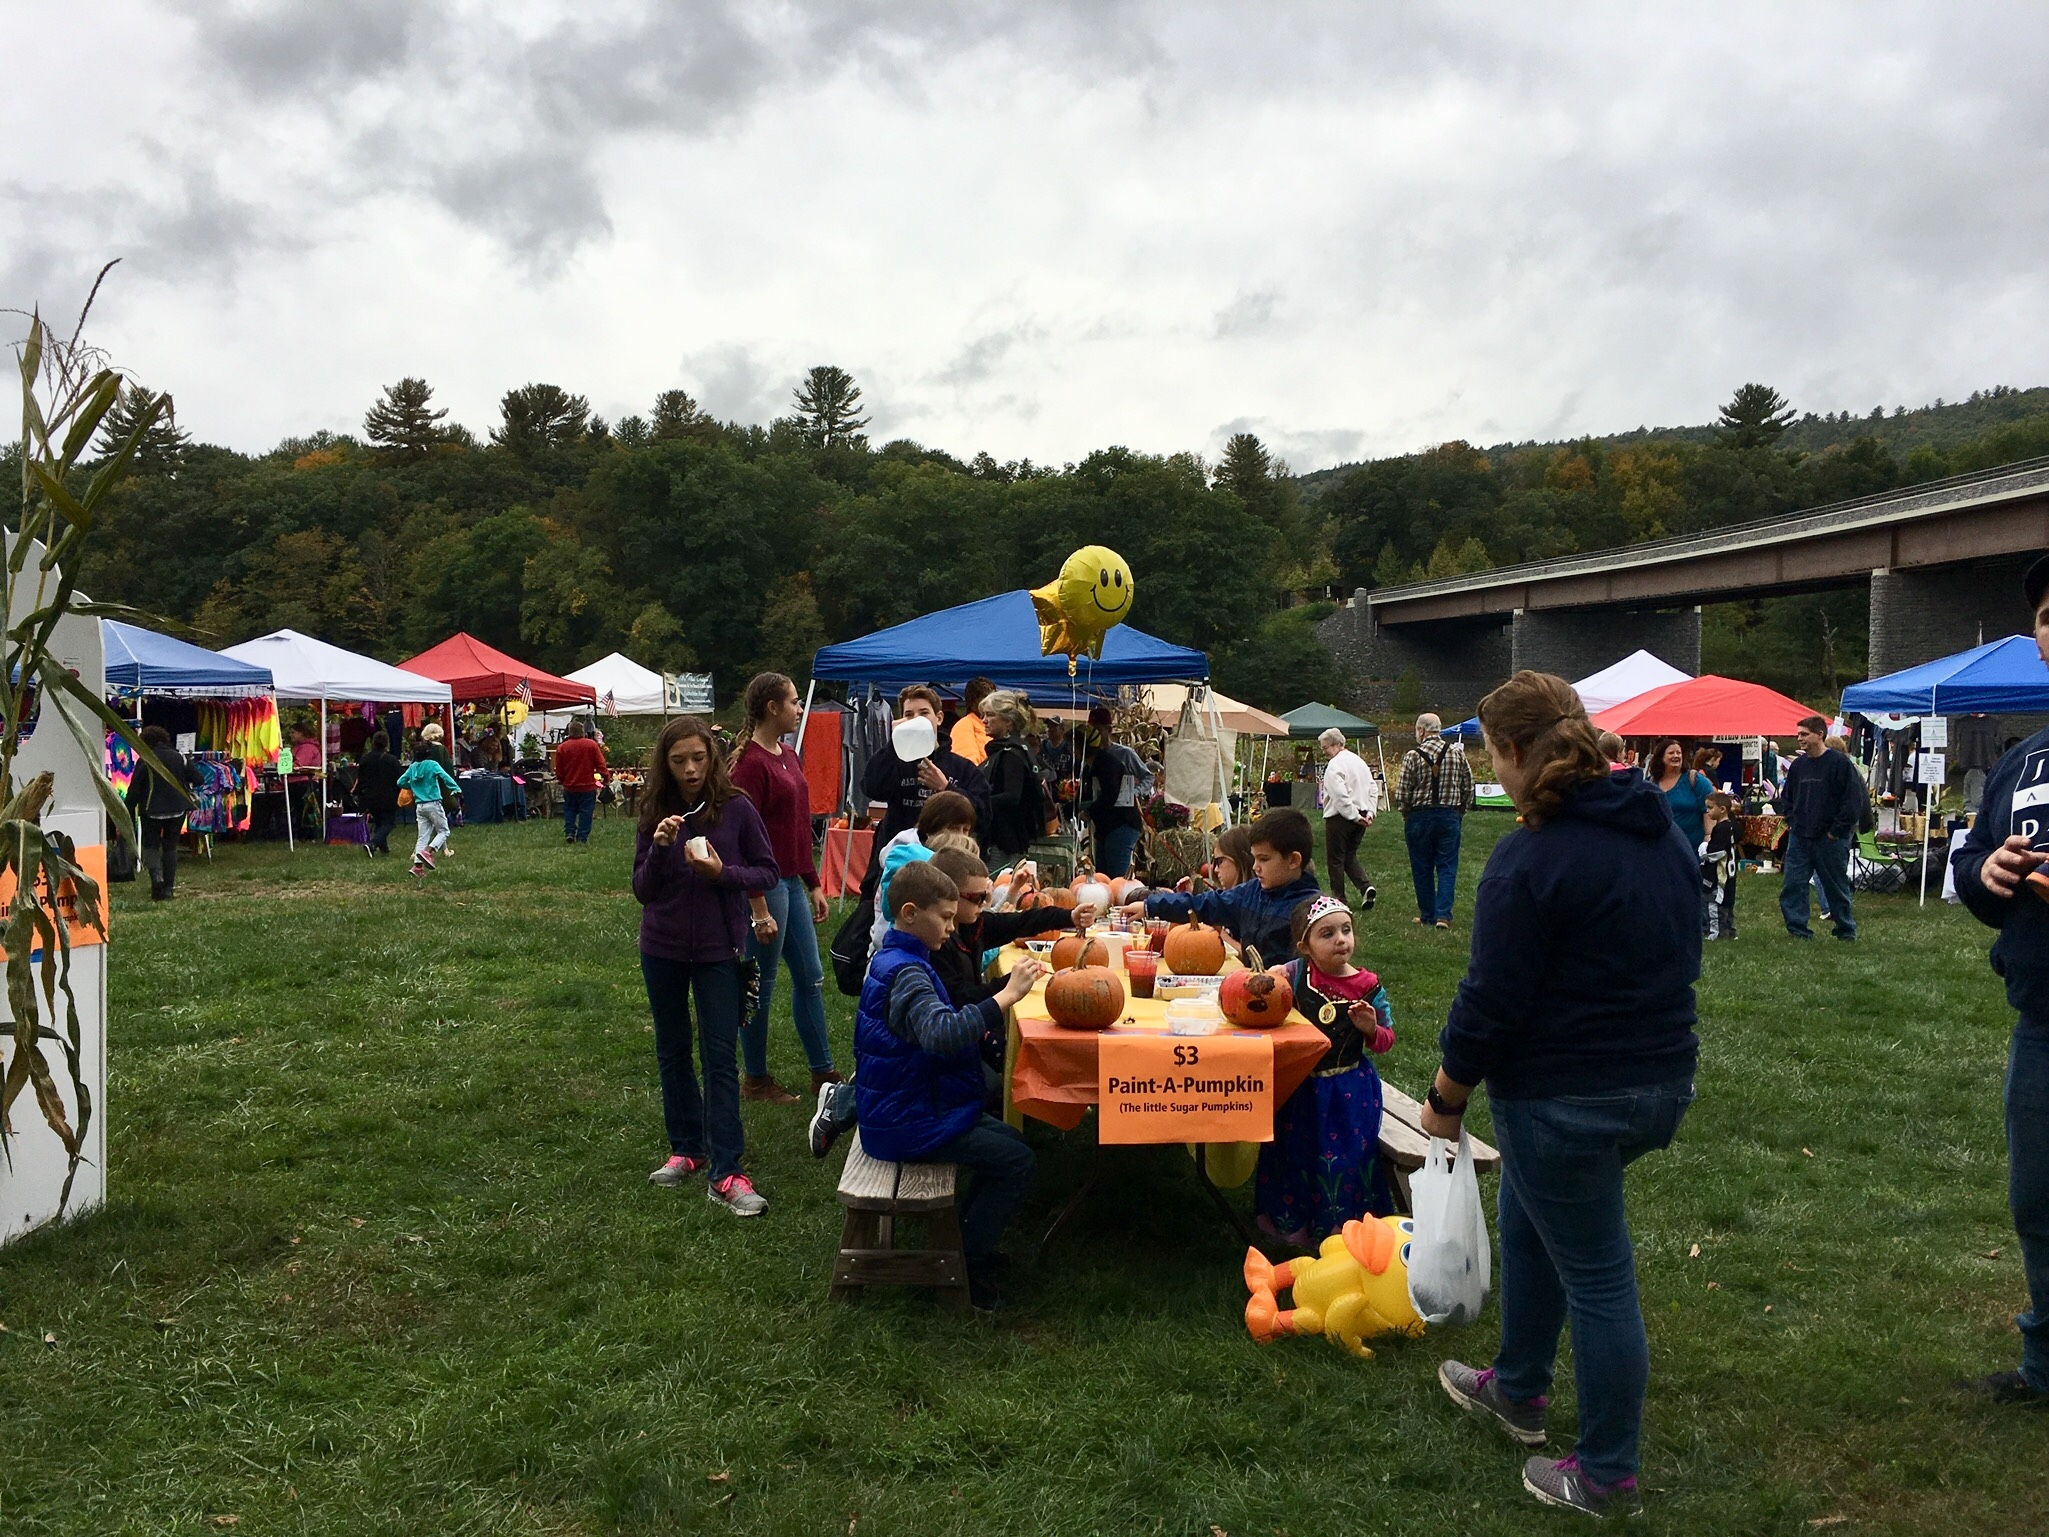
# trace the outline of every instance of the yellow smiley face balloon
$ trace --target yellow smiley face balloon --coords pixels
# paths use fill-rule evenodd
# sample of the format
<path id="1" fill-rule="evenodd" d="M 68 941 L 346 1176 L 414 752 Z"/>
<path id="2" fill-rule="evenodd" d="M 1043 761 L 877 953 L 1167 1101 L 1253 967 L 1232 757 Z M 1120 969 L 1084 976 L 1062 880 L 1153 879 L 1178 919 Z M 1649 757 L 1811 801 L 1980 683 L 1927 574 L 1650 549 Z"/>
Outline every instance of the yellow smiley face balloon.
<path id="1" fill-rule="evenodd" d="M 1071 658 L 1083 652 L 1100 659 L 1105 632 L 1128 617 L 1136 588 L 1129 568 L 1123 557 L 1105 547 L 1092 545 L 1079 549 L 1068 557 L 1054 582 L 1031 592 L 1041 629 L 1042 655 L 1065 653 Z"/>

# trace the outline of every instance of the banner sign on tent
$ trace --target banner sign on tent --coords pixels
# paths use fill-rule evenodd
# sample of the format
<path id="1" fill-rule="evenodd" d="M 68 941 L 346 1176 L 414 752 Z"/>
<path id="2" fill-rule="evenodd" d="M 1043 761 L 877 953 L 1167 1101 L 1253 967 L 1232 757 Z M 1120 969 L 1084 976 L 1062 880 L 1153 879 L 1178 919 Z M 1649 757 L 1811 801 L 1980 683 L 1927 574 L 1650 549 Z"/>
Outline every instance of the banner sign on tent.
<path id="1" fill-rule="evenodd" d="M 664 674 L 668 709 L 675 713 L 690 714 L 709 714 L 716 708 L 712 674 L 706 673 Z"/>

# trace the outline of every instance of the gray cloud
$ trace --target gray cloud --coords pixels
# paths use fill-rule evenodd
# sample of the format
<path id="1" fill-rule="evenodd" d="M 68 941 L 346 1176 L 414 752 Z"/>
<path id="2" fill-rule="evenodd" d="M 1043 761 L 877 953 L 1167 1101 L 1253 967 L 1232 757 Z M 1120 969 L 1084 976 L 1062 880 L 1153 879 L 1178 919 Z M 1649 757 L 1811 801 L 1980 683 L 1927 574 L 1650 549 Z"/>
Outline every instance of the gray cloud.
<path id="1" fill-rule="evenodd" d="M 1273 324 L 1279 296 L 1272 289 L 1240 292 L 1233 300 L 1218 311 L 1214 319 L 1213 334 L 1219 339 L 1232 339 L 1253 336 L 1265 331 Z"/>
<path id="2" fill-rule="evenodd" d="M 704 410 L 721 419 L 763 423 L 790 413 L 798 371 L 777 368 L 761 359 L 752 348 L 729 344 L 688 354 L 682 360 L 681 373 Z"/>

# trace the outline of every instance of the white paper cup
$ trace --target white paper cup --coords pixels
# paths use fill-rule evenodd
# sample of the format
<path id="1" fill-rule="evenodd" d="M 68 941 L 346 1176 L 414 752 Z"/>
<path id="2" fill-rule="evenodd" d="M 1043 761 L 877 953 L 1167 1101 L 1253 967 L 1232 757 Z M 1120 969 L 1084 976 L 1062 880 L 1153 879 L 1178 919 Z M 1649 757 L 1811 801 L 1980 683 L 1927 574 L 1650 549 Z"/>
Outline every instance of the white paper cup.
<path id="1" fill-rule="evenodd" d="M 690 838 L 686 841 L 685 850 L 687 856 L 697 859 L 704 859 L 710 856 L 710 846 L 705 836 L 699 835 Z"/>

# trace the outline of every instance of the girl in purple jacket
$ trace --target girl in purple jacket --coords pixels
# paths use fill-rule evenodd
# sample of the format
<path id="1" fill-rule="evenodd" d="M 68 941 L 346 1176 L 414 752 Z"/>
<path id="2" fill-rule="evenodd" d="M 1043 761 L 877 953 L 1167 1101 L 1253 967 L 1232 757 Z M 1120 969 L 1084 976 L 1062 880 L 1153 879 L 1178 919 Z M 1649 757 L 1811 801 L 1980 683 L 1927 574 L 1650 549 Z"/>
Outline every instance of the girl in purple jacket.
<path id="1" fill-rule="evenodd" d="M 632 888 L 643 909 L 640 938 L 642 968 L 653 1018 L 665 1124 L 672 1155 L 649 1179 L 673 1187 L 709 1169 L 709 1199 L 740 1216 L 759 1215 L 767 1206 L 743 1171 L 744 1133 L 740 1115 L 737 1046 L 743 1013 L 742 957 L 750 896 L 777 887 L 780 877 L 764 825 L 752 804 L 732 786 L 708 723 L 692 716 L 669 721 L 655 744 L 641 803 Z M 701 1094 L 691 1057 L 692 997 L 705 1088 Z"/>

